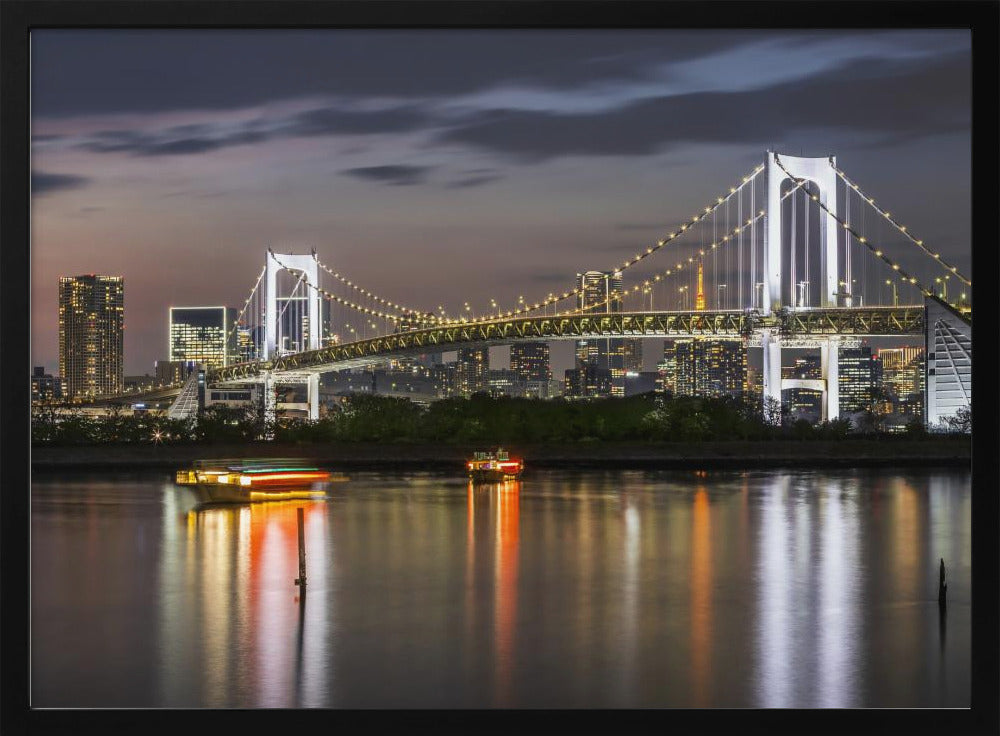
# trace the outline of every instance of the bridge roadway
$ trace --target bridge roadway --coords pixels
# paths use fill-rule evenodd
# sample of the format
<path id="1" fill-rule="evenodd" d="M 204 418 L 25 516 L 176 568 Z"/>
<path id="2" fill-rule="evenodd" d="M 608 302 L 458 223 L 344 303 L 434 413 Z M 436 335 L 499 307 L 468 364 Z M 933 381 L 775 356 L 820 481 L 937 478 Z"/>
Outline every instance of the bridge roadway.
<path id="1" fill-rule="evenodd" d="M 519 340 L 542 340 L 631 337 L 744 337 L 752 339 L 766 328 L 787 339 L 827 336 L 898 336 L 923 334 L 926 309 L 921 304 L 893 307 L 787 309 L 768 317 L 751 310 L 635 312 L 503 318 L 403 332 L 279 357 L 273 360 L 238 364 L 206 372 L 207 384 L 216 386 L 256 381 L 268 369 L 275 375 L 318 373 L 368 365 L 392 357 L 451 351 L 461 348 L 507 344 Z M 107 396 L 86 403 L 91 406 L 172 398 L 179 394 L 181 383 L 149 391 Z"/>
<path id="2" fill-rule="evenodd" d="M 766 328 L 787 339 L 826 336 L 899 336 L 924 334 L 924 305 L 910 306 L 883 307 L 787 309 L 770 316 L 751 310 L 635 312 L 501 318 L 408 331 L 281 356 L 269 361 L 248 362 L 207 371 L 206 382 L 212 386 L 255 381 L 268 370 L 272 375 L 321 373 L 363 366 L 390 358 L 475 347 L 509 344 L 515 341 L 637 337 L 753 337 Z"/>

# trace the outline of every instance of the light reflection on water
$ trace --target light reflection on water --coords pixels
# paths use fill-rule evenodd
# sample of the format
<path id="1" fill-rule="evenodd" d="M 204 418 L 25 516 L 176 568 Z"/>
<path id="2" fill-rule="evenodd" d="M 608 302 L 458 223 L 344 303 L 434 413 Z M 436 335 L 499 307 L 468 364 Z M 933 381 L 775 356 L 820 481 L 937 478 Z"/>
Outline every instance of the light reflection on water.
<path id="1" fill-rule="evenodd" d="M 192 493 L 151 475 L 105 478 L 37 476 L 32 489 L 32 682 L 34 707 L 872 707 L 968 706 L 969 695 L 970 475 L 965 471 L 911 472 L 536 472 L 502 486 L 472 486 L 457 477 L 360 474 L 335 488 L 328 500 L 199 507 Z M 292 582 L 298 575 L 296 508 L 303 507 L 308 585 L 303 596 Z M 940 617 L 936 601 L 938 559 L 946 560 L 949 589 L 947 618 Z"/>

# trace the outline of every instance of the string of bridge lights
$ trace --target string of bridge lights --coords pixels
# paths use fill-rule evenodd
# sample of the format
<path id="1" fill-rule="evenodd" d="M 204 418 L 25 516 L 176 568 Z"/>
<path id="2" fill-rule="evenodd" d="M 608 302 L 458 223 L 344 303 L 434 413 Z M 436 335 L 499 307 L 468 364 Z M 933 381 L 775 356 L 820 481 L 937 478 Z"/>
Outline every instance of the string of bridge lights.
<path id="1" fill-rule="evenodd" d="M 892 218 L 891 214 L 875 204 L 875 200 L 860 189 L 858 185 L 850 180 L 842 170 L 833 165 L 834 170 L 847 185 L 855 191 L 873 207 L 880 215 L 890 223 L 901 233 L 924 252 L 939 262 L 965 284 L 971 286 L 971 280 L 958 272 L 957 268 L 943 259 L 939 253 L 934 252 L 925 246 L 923 242 L 909 233 L 907 227 Z"/>
<path id="2" fill-rule="evenodd" d="M 717 249 L 736 239 L 739 234 L 765 216 L 765 210 L 760 210 L 755 216 L 751 217 L 715 242 L 708 244 L 705 249 L 699 249 L 697 258 L 693 256 L 688 257 L 687 262 L 679 261 L 672 267 L 632 287 L 631 292 L 636 293 L 641 288 L 647 288 L 676 272 L 680 272 L 698 262 L 711 250 Z M 331 293 L 319 286 L 307 284 L 327 298 L 363 313 L 396 322 L 401 321 L 405 318 L 369 308 Z M 500 317 L 515 317 L 572 296 L 580 292 L 579 287 L 552 298 L 520 309 L 498 313 Z M 624 295 L 614 296 L 597 303 L 563 312 L 559 312 L 556 316 L 566 316 L 579 314 L 605 305 L 612 301 L 621 301 Z M 477 322 L 462 318 L 457 320 L 434 320 L 438 326 L 452 326 Z M 791 189 L 780 198 L 782 202 L 794 193 L 795 189 Z M 276 257 L 277 264 L 286 270 L 290 270 Z"/>
<path id="3" fill-rule="evenodd" d="M 328 266 L 320 261 L 317 256 L 316 262 L 322 269 L 342 283 L 385 306 L 403 313 L 408 313 L 420 316 L 421 320 L 425 322 L 438 322 L 442 320 L 431 313 L 405 306 L 384 298 L 354 283 L 345 277 L 334 271 Z"/>
<path id="4" fill-rule="evenodd" d="M 765 215 L 765 210 L 760 210 L 757 214 L 746 220 L 743 224 L 736 227 L 717 241 L 708 245 L 707 249 L 699 249 L 697 259 L 693 256 L 688 257 L 687 262 L 679 262 L 672 268 L 666 270 L 639 284 L 634 285 L 630 290 L 626 289 L 621 296 L 615 295 L 582 309 L 579 308 L 570 312 L 560 313 L 560 316 L 576 314 L 606 305 L 610 302 L 622 301 L 628 292 L 637 293 L 640 288 L 648 288 L 665 277 L 670 276 L 676 271 L 682 271 L 687 266 L 701 262 L 704 256 L 711 250 L 716 250 L 734 240 L 739 233 L 762 219 Z M 793 194 L 797 189 L 791 189 L 783 195 L 779 201 L 782 202 Z"/>
<path id="5" fill-rule="evenodd" d="M 765 169 L 761 164 L 749 174 L 743 177 L 740 185 L 730 188 L 729 194 L 722 197 L 717 197 L 714 205 L 706 206 L 702 212 L 693 216 L 680 225 L 679 229 L 672 232 L 642 253 L 638 253 L 631 259 L 625 261 L 622 267 L 613 269 L 617 272 L 623 272 L 671 243 L 687 231 L 689 227 L 710 216 Z M 342 283 L 360 293 L 396 311 L 419 315 L 422 323 L 451 325 L 466 323 L 466 318 L 441 317 L 402 305 L 380 296 L 352 282 L 316 258 L 317 264 L 326 272 Z M 540 302 L 506 311 L 500 310 L 498 316 L 517 316 L 535 311 L 578 295 L 581 290 L 580 286 L 557 295 L 550 296 Z M 369 308 L 333 294 L 316 285 L 310 284 L 326 297 L 358 311 L 398 322 L 402 317 Z M 581 308 L 568 313 L 578 313 L 584 310 Z M 290 270 L 279 261 L 275 259 L 286 270 Z"/>
<path id="6" fill-rule="evenodd" d="M 708 207 L 642 253 L 638 253 L 615 270 L 619 273 L 633 266 L 677 239 L 693 225 L 711 215 L 730 198 L 766 168 L 762 164 L 744 178 L 738 187 L 731 187 L 728 196 L 717 198 L 716 205 Z M 698 251 L 698 258 L 690 256 L 686 264 L 682 261 L 626 291 L 634 294 L 695 263 L 701 261 L 707 252 L 723 246 L 765 216 L 765 210 L 760 210 L 755 216 L 750 218 L 717 241 Z M 803 190 L 808 197 L 817 202 L 820 208 L 849 232 L 872 253 L 900 275 L 900 281 L 916 286 L 925 296 L 938 297 L 921 282 L 871 244 L 847 223 L 832 212 L 817 197 Z M 443 318 L 406 307 L 381 297 L 351 282 L 317 259 L 317 263 L 328 273 L 355 290 L 395 310 L 420 316 L 420 322 L 449 326 L 474 322 L 465 318 Z M 319 286 L 306 283 L 326 298 L 361 313 L 399 323 L 407 317 L 371 308 L 336 295 Z M 847 184 L 857 191 L 885 217 L 914 243 L 945 266 L 964 283 L 971 285 L 971 281 L 959 274 L 956 269 L 932 253 L 881 209 L 838 169 L 834 168 Z M 557 295 L 553 295 L 539 302 L 516 309 L 498 312 L 499 317 L 513 317 L 528 313 L 559 302 L 579 294 L 582 288 L 577 287 Z M 611 297 L 601 302 L 559 313 L 558 316 L 579 314 L 624 298 L 624 295 Z M 805 185 L 805 180 L 795 180 L 776 156 L 776 161 L 784 173 L 796 184 L 780 198 L 782 202 Z M 237 323 L 243 316 L 264 274 L 263 269 L 241 311 Z M 286 271 L 293 272 L 276 257 L 276 262 Z M 956 304 L 947 302 L 956 309 Z"/>
<path id="7" fill-rule="evenodd" d="M 247 309 L 265 274 L 266 270 L 266 266 L 261 268 L 261 271 L 254 285 L 251 290 L 239 314 L 234 322 L 233 327 L 227 337 L 227 342 L 231 339 L 236 332 L 245 314 Z"/>
<path id="8" fill-rule="evenodd" d="M 731 188 L 727 195 L 716 198 L 716 203 L 705 207 L 701 212 L 684 221 L 677 229 L 642 252 L 625 261 L 621 267 L 616 267 L 610 270 L 621 273 L 660 250 L 681 236 L 693 225 L 711 216 L 720 207 L 739 192 L 759 174 L 764 171 L 765 167 L 763 164 L 754 169 L 751 173 L 743 177 L 741 183 Z M 516 316 L 549 306 L 579 294 L 581 290 L 579 286 L 571 290 L 558 295 L 551 296 L 535 304 L 505 312 L 499 312 L 500 316 Z M 582 308 L 561 314 L 574 314 L 582 312 Z"/>
<path id="9" fill-rule="evenodd" d="M 916 287 L 925 296 L 933 298 L 943 302 L 955 309 L 959 309 L 958 304 L 946 300 L 929 289 L 918 279 L 892 260 L 880 249 L 869 243 L 865 237 L 860 235 L 844 220 L 831 211 L 816 195 L 810 195 L 807 190 L 803 190 L 811 199 L 817 203 L 821 210 L 837 222 L 871 252 L 898 273 L 902 282 Z M 791 175 L 781 162 L 779 157 L 775 154 L 775 161 L 788 178 L 795 182 L 795 187 L 791 191 L 801 188 L 807 183 L 807 179 L 797 179 Z"/>
<path id="10" fill-rule="evenodd" d="M 364 306 L 343 298 L 326 290 L 319 286 L 310 283 L 306 280 L 306 284 L 329 300 L 335 301 L 347 307 L 368 315 L 396 322 L 406 321 L 404 316 L 387 313 Z M 275 256 L 272 256 L 281 268 L 290 273 L 296 273 L 289 268 Z"/>

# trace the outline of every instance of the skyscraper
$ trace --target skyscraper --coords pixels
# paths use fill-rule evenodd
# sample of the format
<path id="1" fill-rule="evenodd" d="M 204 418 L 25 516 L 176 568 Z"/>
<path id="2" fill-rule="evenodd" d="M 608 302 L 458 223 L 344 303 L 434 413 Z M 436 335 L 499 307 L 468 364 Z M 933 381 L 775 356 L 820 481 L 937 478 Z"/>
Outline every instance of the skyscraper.
<path id="1" fill-rule="evenodd" d="M 550 351 L 548 342 L 523 342 L 512 344 L 510 348 L 510 369 L 515 372 L 519 380 L 524 382 L 533 381 L 547 381 L 551 379 L 550 360 Z"/>
<path id="2" fill-rule="evenodd" d="M 237 331 L 233 329 L 236 318 L 236 309 L 217 305 L 217 307 L 169 307 L 169 361 L 191 361 L 204 364 L 210 367 L 223 367 L 238 359 Z"/>
<path id="3" fill-rule="evenodd" d="M 637 339 L 627 341 L 622 338 L 605 338 L 578 341 L 576 352 L 576 369 L 583 369 L 589 365 L 608 370 L 611 376 L 610 394 L 614 396 L 624 396 L 626 364 L 630 360 L 634 366 L 636 354 L 641 357 L 641 348 L 637 345 L 626 347 L 626 342 L 638 343 Z M 590 271 L 578 275 L 578 308 L 586 313 L 618 313 L 622 311 L 624 295 L 622 273 L 618 271 Z"/>
<path id="4" fill-rule="evenodd" d="M 46 373 L 43 366 L 34 366 L 31 378 L 31 383 L 32 401 L 48 401 L 62 398 L 62 383 L 60 378 Z"/>
<path id="5" fill-rule="evenodd" d="M 877 358 L 882 370 L 882 386 L 886 391 L 894 413 L 898 418 L 897 423 L 924 417 L 925 364 L 924 347 L 909 346 L 897 348 L 884 348 L 879 350 Z"/>
<path id="6" fill-rule="evenodd" d="M 458 392 L 466 396 L 489 389 L 489 348 L 465 348 L 457 351 L 456 381 Z"/>
<path id="7" fill-rule="evenodd" d="M 672 361 L 674 365 L 674 393 L 682 395 L 716 397 L 739 394 L 745 390 L 747 373 L 746 351 L 741 340 L 695 339 L 678 339 L 667 343 L 664 362 L 668 364 Z"/>
<path id="8" fill-rule="evenodd" d="M 872 404 L 878 379 L 877 362 L 872 355 L 870 346 L 864 346 L 856 348 L 842 348 L 839 352 L 838 382 L 839 386 L 839 409 L 841 414 L 854 414 L 868 410 Z"/>
<path id="9" fill-rule="evenodd" d="M 123 388 L 124 287 L 122 276 L 98 276 L 93 274 L 74 277 L 59 277 L 59 363 L 65 394 L 69 398 L 119 393 Z"/>

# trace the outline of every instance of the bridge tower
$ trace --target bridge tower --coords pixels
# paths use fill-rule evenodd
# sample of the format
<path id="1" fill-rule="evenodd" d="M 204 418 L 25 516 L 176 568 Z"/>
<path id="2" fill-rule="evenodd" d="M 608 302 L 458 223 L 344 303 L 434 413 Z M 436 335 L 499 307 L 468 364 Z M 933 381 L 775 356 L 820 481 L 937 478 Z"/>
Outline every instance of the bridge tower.
<path id="1" fill-rule="evenodd" d="M 318 266 L 315 249 L 311 254 L 277 254 L 269 247 L 266 252 L 264 283 L 264 323 L 263 360 L 271 360 L 279 354 L 277 342 L 280 313 L 277 283 L 278 271 L 285 270 L 299 273 L 303 283 L 306 310 L 305 315 L 308 325 L 308 333 L 301 348 L 315 350 L 321 348 L 321 329 L 322 313 L 319 293 L 315 287 L 319 286 Z M 306 383 L 308 395 L 307 403 L 309 420 L 318 420 L 319 373 L 309 373 L 303 376 L 287 376 L 282 378 L 281 383 Z M 275 386 L 279 382 L 269 371 L 264 374 L 264 395 L 265 417 L 273 419 L 276 406 L 274 394 Z"/>
<path id="2" fill-rule="evenodd" d="M 783 291 L 783 255 L 786 249 L 782 236 L 783 226 L 781 215 L 781 185 L 790 177 L 807 180 L 818 186 L 818 201 L 839 216 L 840 210 L 837 194 L 834 156 L 810 158 L 780 155 L 769 149 L 766 155 L 767 210 L 763 260 L 765 264 L 762 312 L 769 315 L 784 308 Z M 831 216 L 822 220 L 819 245 L 820 269 L 820 307 L 836 307 L 839 275 L 837 224 Z M 782 390 L 781 363 L 782 338 L 775 331 L 766 329 L 762 333 L 763 367 L 763 393 L 765 403 L 774 402 L 780 407 Z M 832 420 L 839 416 L 838 368 L 839 344 L 836 338 L 827 338 L 820 342 L 822 382 L 824 386 L 823 419 Z M 789 299 L 795 307 L 795 284 L 789 284 Z"/>

